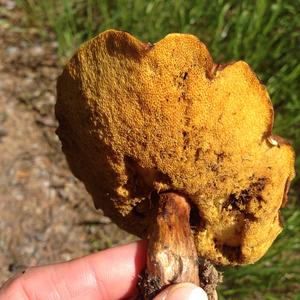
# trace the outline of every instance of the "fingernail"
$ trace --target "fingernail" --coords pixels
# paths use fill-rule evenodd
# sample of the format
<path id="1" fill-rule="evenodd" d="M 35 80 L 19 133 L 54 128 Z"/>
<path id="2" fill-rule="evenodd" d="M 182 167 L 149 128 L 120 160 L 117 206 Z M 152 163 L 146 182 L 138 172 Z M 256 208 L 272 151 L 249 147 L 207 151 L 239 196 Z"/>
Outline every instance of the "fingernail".
<path id="1" fill-rule="evenodd" d="M 192 289 L 190 294 L 187 299 L 190 300 L 208 300 L 207 295 L 204 291 L 204 290 L 199 287 L 195 287 L 197 288 Z"/>
<path id="2" fill-rule="evenodd" d="M 204 291 L 204 290 L 191 283 L 184 283 L 175 285 L 169 287 L 156 297 L 154 300 L 208 300 L 207 294 Z"/>

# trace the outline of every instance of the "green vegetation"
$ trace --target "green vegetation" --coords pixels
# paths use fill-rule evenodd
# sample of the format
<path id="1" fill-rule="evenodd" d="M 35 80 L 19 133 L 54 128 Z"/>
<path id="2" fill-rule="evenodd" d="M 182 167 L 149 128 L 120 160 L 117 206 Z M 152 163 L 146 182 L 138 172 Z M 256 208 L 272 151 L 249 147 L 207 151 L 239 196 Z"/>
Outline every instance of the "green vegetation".
<path id="1" fill-rule="evenodd" d="M 69 57 L 79 44 L 106 29 L 111 28 L 126 30 L 145 41 L 155 42 L 170 32 L 187 32 L 195 34 L 207 45 L 216 61 L 222 63 L 241 59 L 247 61 L 265 84 L 271 96 L 276 112 L 275 127 L 274 132 L 288 138 L 293 144 L 297 153 L 300 154 L 300 0 L 277 0 L 244 1 L 232 0 L 228 1 L 218 0 L 214 1 L 202 0 L 151 0 L 145 1 L 117 0 L 18 0 L 19 5 L 28 12 L 27 23 L 42 28 L 41 32 L 46 39 L 50 31 L 54 32 L 59 45 L 59 57 Z M 284 210 L 286 229 L 262 261 L 254 265 L 225 271 L 225 281 L 221 290 L 221 299 L 287 299 L 300 299 L 300 228 L 299 177 L 294 183 L 290 205 Z M 297 169 L 299 170 L 300 162 L 298 154 Z"/>

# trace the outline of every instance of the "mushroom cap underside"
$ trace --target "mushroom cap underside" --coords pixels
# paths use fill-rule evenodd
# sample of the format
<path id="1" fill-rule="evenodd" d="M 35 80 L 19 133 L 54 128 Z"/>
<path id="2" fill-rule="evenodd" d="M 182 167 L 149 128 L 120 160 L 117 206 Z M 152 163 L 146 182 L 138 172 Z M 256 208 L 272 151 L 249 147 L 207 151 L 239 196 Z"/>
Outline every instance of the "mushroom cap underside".
<path id="1" fill-rule="evenodd" d="M 154 194 L 166 191 L 176 191 L 186 196 L 192 207 L 190 222 L 199 256 L 222 265 L 235 265 L 255 262 L 264 254 L 282 229 L 279 211 L 286 201 L 289 184 L 294 175 L 294 153 L 292 147 L 280 137 L 272 136 L 273 108 L 267 92 L 247 63 L 240 61 L 225 65 L 218 65 L 214 63 L 205 45 L 194 36 L 186 34 L 170 34 L 154 45 L 144 43 L 123 31 L 108 30 L 83 45 L 68 63 L 58 80 L 56 114 L 59 124 L 57 132 L 62 142 L 63 149 L 72 171 L 84 184 L 93 197 L 95 205 L 122 228 L 143 238 L 147 237 L 147 228 L 151 220 L 151 211 L 157 198 Z"/>

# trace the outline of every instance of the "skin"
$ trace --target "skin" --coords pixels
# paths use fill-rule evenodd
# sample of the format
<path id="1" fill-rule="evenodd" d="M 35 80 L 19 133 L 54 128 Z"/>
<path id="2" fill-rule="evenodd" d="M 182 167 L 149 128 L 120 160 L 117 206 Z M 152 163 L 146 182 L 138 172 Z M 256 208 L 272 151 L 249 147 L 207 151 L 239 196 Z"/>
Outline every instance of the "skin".
<path id="1" fill-rule="evenodd" d="M 106 250 L 84 257 L 63 263 L 45 266 L 30 268 L 7 281 L 0 290 L 0 300 L 83 300 L 106 300 L 129 299 L 137 293 L 136 286 L 138 280 L 138 276 L 145 266 L 146 258 L 146 241 L 138 242 Z M 206 295 L 203 290 L 189 283 L 182 283 L 184 284 L 170 286 L 154 299 L 156 300 L 203 299 L 207 299 Z"/>

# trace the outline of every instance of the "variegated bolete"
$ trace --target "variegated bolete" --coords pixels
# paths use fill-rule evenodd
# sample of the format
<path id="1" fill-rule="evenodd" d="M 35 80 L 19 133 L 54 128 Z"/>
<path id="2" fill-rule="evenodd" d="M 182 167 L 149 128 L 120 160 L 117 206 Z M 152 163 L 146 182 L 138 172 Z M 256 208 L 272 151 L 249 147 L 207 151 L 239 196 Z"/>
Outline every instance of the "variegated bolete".
<path id="1" fill-rule="evenodd" d="M 93 198 L 95 205 L 122 228 L 142 238 L 146 238 L 161 195 L 171 192 L 183 196 L 191 210 L 188 217 L 189 226 L 198 256 L 221 265 L 235 265 L 252 263 L 261 258 L 281 231 L 280 208 L 286 203 L 289 184 L 294 175 L 294 153 L 292 148 L 284 139 L 272 135 L 273 117 L 273 108 L 267 91 L 247 64 L 241 61 L 225 65 L 215 64 L 205 45 L 191 34 L 170 34 L 155 44 L 143 43 L 128 33 L 120 31 L 108 30 L 82 45 L 67 65 L 58 80 L 58 98 L 56 106 L 56 115 L 59 122 L 58 134 L 62 142 L 64 152 L 74 174 L 83 182 Z"/>

